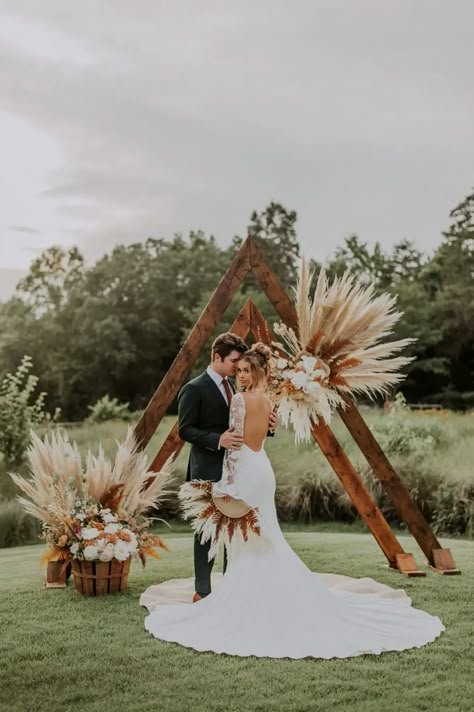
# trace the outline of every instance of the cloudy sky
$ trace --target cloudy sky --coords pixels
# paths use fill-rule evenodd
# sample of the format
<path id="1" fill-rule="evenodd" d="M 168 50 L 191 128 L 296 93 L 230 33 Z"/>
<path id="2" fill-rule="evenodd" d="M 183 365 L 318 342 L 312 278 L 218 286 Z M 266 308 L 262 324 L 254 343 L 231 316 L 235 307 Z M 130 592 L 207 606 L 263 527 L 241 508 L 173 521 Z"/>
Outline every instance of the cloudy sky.
<path id="1" fill-rule="evenodd" d="M 469 0 L 228 0 L 113 0 L 84 0 L 76 5 L 60 0 L 0 0 L 0 298 L 5 298 L 33 258 L 50 244 L 78 245 L 91 261 L 116 244 L 201 228 L 226 245 L 234 234 L 244 234 L 250 212 L 276 200 L 298 211 L 299 236 L 306 254 L 323 259 L 353 231 L 371 244 L 377 240 L 387 247 L 403 237 L 413 240 L 427 252 L 436 246 L 451 209 L 474 185 L 473 3 Z"/>

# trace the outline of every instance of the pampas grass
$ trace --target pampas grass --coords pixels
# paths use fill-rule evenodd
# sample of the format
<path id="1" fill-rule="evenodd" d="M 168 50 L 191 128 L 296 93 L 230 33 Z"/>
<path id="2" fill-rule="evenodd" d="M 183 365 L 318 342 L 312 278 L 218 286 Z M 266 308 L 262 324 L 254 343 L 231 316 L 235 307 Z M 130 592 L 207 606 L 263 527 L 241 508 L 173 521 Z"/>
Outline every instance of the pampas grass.
<path id="1" fill-rule="evenodd" d="M 275 330 L 282 340 L 287 352 L 297 357 L 302 353 L 313 355 L 325 363 L 329 373 L 328 383 L 323 387 L 334 392 L 328 402 L 334 405 L 343 405 L 341 394 L 362 394 L 372 396 L 383 394 L 403 379 L 400 369 L 411 361 L 410 357 L 395 355 L 415 339 L 409 338 L 385 342 L 403 313 L 395 310 L 396 298 L 387 294 L 376 295 L 373 287 L 358 283 L 348 271 L 330 284 L 322 268 L 312 297 L 310 287 L 313 275 L 306 262 L 302 259 L 297 284 L 294 289 L 298 326 L 298 334 L 281 322 Z"/>
<path id="2" fill-rule="evenodd" d="M 169 458 L 160 473 L 149 472 L 145 453 L 138 451 L 132 428 L 129 428 L 125 440 L 118 444 L 114 463 L 106 456 L 101 445 L 97 456 L 87 451 L 84 466 L 76 444 L 70 442 L 67 433 L 59 431 L 46 435 L 42 441 L 36 434 L 32 432 L 32 443 L 28 452 L 30 480 L 16 473 L 9 473 L 13 481 L 24 495 L 17 498 L 25 511 L 46 524 L 51 525 L 69 520 L 76 501 L 86 502 L 90 500 L 106 501 L 112 491 L 121 493 L 117 514 L 118 518 L 135 519 L 143 516 L 146 511 L 157 506 L 170 493 L 168 487 L 172 479 L 172 468 L 173 456 Z"/>

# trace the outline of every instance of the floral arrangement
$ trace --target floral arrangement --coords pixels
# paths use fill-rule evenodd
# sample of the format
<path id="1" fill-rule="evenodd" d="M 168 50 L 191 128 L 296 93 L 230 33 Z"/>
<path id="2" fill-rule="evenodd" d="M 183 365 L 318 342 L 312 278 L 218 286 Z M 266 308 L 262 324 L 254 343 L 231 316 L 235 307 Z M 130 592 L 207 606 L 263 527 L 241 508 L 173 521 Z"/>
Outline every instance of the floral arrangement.
<path id="1" fill-rule="evenodd" d="M 293 425 L 296 442 L 310 439 L 312 421 L 317 422 L 321 418 L 328 424 L 336 407 L 346 407 L 345 395 L 365 394 L 371 396 L 384 393 L 404 377 L 397 371 L 412 360 L 410 357 L 392 356 L 414 340 L 409 338 L 390 342 L 383 342 L 401 316 L 394 308 L 396 299 L 388 294 L 376 295 L 373 287 L 360 284 L 347 272 L 329 284 L 324 269 L 321 269 L 313 295 L 310 288 L 313 276 L 303 259 L 295 291 L 298 327 L 296 331 L 281 322 L 275 326 L 275 333 L 281 337 L 281 342 L 273 342 L 274 351 L 268 379 L 268 392 L 279 412 L 283 425 Z"/>
<path id="2" fill-rule="evenodd" d="M 100 447 L 98 457 L 88 452 L 84 467 L 76 444 L 69 441 L 67 434 L 58 432 L 42 440 L 32 433 L 32 444 L 28 453 L 31 479 L 27 480 L 18 474 L 9 473 L 13 480 L 26 496 L 18 498 L 25 510 L 42 522 L 42 538 L 50 545 L 41 562 L 73 559 L 108 562 L 113 559 L 124 561 L 130 557 L 139 558 L 144 566 L 147 555 L 159 558 L 158 549 L 168 549 L 162 538 L 146 531 L 154 519 L 146 515 L 149 509 L 157 506 L 168 492 L 166 488 L 171 479 L 172 457 L 167 461 L 162 471 L 157 473 L 149 472 L 144 454 L 139 452 L 130 428 L 126 439 L 118 447 L 113 465 Z"/>

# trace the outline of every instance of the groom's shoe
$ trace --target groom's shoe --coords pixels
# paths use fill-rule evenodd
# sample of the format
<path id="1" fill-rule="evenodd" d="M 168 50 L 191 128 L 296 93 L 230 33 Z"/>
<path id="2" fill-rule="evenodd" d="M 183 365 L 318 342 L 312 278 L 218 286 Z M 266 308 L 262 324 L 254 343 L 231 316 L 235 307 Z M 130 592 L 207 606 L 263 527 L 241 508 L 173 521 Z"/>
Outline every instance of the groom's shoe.
<path id="1" fill-rule="evenodd" d="M 193 597 L 193 603 L 198 602 L 198 601 L 203 599 L 202 598 L 198 593 L 195 593 Z"/>

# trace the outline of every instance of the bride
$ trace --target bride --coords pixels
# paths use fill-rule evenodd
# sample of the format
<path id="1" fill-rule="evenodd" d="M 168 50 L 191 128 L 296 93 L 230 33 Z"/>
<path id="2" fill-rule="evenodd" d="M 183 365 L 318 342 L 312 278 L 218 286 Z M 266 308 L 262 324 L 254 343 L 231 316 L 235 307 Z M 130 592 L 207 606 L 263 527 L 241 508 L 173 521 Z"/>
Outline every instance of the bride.
<path id="1" fill-rule="evenodd" d="M 157 638 L 200 650 L 233 655 L 279 658 L 340 658 L 420 647 L 434 640 L 445 629 L 440 619 L 425 612 L 411 607 L 411 601 L 404 591 L 396 590 L 367 578 L 359 579 L 311 572 L 288 545 L 279 527 L 274 500 L 275 479 L 272 467 L 263 447 L 271 405 L 263 389 L 271 353 L 269 347 L 257 342 L 239 361 L 237 373 L 239 384 L 245 391 L 234 394 L 231 403 L 230 424 L 244 436 L 241 449 L 226 451 L 222 479 L 214 485 L 213 496 L 242 499 L 258 513 L 260 534 L 253 534 L 244 545 L 235 536 L 228 547 L 228 567 L 219 584 L 213 581 L 213 593 L 192 604 L 192 580 L 174 580 L 146 589 L 139 602 L 151 611 L 145 620 L 145 628 Z M 175 603 L 182 599 L 184 590 L 190 603 Z"/>

